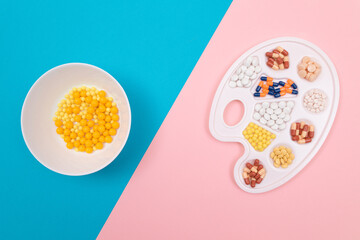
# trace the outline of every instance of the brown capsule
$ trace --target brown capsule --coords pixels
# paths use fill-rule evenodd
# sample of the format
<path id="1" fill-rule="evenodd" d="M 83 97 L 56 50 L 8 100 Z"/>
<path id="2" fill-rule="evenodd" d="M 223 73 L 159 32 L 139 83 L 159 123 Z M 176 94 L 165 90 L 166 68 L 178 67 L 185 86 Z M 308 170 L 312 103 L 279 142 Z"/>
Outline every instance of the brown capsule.
<path id="1" fill-rule="evenodd" d="M 246 167 L 242 170 L 245 172 L 250 173 L 252 171 L 248 168 Z"/>
<path id="2" fill-rule="evenodd" d="M 302 138 L 306 138 L 308 133 L 307 131 L 303 130 L 301 136 Z"/>
<path id="3" fill-rule="evenodd" d="M 256 182 L 258 184 L 260 184 L 262 182 L 263 178 L 262 179 L 261 177 L 257 179 Z"/>
<path id="4" fill-rule="evenodd" d="M 292 140 L 294 141 L 298 141 L 300 138 L 300 136 L 296 135 L 297 136 L 292 136 Z"/>
<path id="5" fill-rule="evenodd" d="M 305 124 L 303 128 L 303 131 L 309 131 L 309 125 Z"/>
<path id="6" fill-rule="evenodd" d="M 305 139 L 301 139 L 297 141 L 299 142 L 297 143 L 301 144 L 305 144 Z"/>
<path id="7" fill-rule="evenodd" d="M 271 69 L 274 65 L 274 62 L 268 61 L 267 60 L 267 64 L 266 62 L 267 66 L 269 66 Z"/>
<path id="8" fill-rule="evenodd" d="M 284 56 L 288 56 L 288 53 L 284 48 L 282 52 L 281 52 Z"/>
<path id="9" fill-rule="evenodd" d="M 280 53 L 280 51 L 276 49 L 275 50 L 274 48 L 273 53 L 278 54 Z"/>
<path id="10" fill-rule="evenodd" d="M 274 63 L 275 61 L 275 59 L 273 58 L 268 58 L 268 61 L 270 61 Z"/>
<path id="11" fill-rule="evenodd" d="M 288 61 L 284 61 L 283 65 L 284 63 L 284 68 L 287 69 L 289 68 L 289 62 Z"/>
<path id="12" fill-rule="evenodd" d="M 256 184 L 256 180 L 257 179 L 253 178 L 251 180 L 251 187 L 254 188 Z"/>
<path id="13" fill-rule="evenodd" d="M 279 70 L 279 66 L 278 66 L 275 64 L 273 66 L 272 69 L 274 69 L 274 70 Z M 276 62 L 275 62 L 276 63 Z"/>
<path id="14" fill-rule="evenodd" d="M 295 136 L 296 134 L 296 130 L 291 129 L 290 132 L 291 136 Z"/>
<path id="15" fill-rule="evenodd" d="M 242 174 L 243 178 L 245 179 L 249 177 L 248 173 L 244 171 Z"/>
<path id="16" fill-rule="evenodd" d="M 300 130 L 298 129 L 297 128 L 295 135 L 299 135 L 300 133 L 299 134 Z"/>
<path id="17" fill-rule="evenodd" d="M 259 179 L 261 175 L 258 173 L 255 175 L 255 179 Z"/>
<path id="18" fill-rule="evenodd" d="M 303 131 L 301 128 L 298 133 L 298 135 L 301 135 Z"/>
<path id="19" fill-rule="evenodd" d="M 257 173 L 260 174 L 262 176 L 266 174 L 266 172 L 264 168 L 262 169 Z"/>
<path id="20" fill-rule="evenodd" d="M 255 172 L 251 172 L 249 175 L 249 177 L 255 177 L 256 173 Z"/>
<path id="21" fill-rule="evenodd" d="M 249 169 L 250 169 L 254 166 L 252 164 L 248 163 L 246 163 L 246 167 Z"/>
<path id="22" fill-rule="evenodd" d="M 254 162 L 254 166 L 259 166 L 259 160 L 257 158 Z"/>
<path id="23" fill-rule="evenodd" d="M 277 58 L 276 61 L 278 64 L 282 64 L 283 63 L 283 59 L 279 58 Z"/>
<path id="24" fill-rule="evenodd" d="M 296 129 L 300 129 L 300 123 L 296 123 Z"/>
<path id="25" fill-rule="evenodd" d="M 283 59 L 285 56 L 281 53 L 280 52 L 279 57 Z"/>
<path id="26" fill-rule="evenodd" d="M 305 124 L 305 122 L 303 121 L 301 122 L 300 123 L 300 129 L 303 129 Z"/>
<path id="27" fill-rule="evenodd" d="M 260 164 L 258 167 L 258 171 L 261 171 L 259 170 L 263 169 L 263 165 Z"/>
<path id="28" fill-rule="evenodd" d="M 245 178 L 247 179 L 244 179 L 246 185 L 249 185 L 250 183 L 250 182 L 249 178 Z"/>
<path id="29" fill-rule="evenodd" d="M 308 137 L 304 139 L 305 141 L 305 143 L 309 143 L 313 140 L 309 137 Z"/>
<path id="30" fill-rule="evenodd" d="M 273 54 L 272 52 L 266 52 L 265 56 L 266 54 L 266 57 L 270 58 L 274 55 Z"/>
<path id="31" fill-rule="evenodd" d="M 314 126 L 312 125 L 310 125 L 308 136 L 311 138 L 315 137 L 314 136 Z"/>

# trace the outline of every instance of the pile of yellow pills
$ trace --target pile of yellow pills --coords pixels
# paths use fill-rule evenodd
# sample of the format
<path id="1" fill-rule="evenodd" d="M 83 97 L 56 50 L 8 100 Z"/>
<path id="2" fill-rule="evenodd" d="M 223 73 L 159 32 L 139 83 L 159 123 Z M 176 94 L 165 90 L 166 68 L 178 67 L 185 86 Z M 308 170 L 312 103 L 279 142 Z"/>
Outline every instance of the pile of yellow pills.
<path id="1" fill-rule="evenodd" d="M 99 90 L 94 87 L 91 88 L 83 86 L 73 88 L 58 105 L 58 108 L 53 119 L 56 127 L 56 133 L 60 135 L 65 142 L 68 149 L 74 149 L 81 152 L 92 153 L 93 151 L 103 149 L 105 143 L 111 143 L 120 126 L 119 121 L 118 108 L 112 97 L 108 97 L 106 92 L 103 90 Z"/>
<path id="2" fill-rule="evenodd" d="M 265 129 L 252 122 L 250 122 L 243 132 L 243 135 L 256 151 L 260 151 L 261 152 L 267 148 L 271 143 L 272 140 L 276 138 L 276 135 Z"/>
<path id="3" fill-rule="evenodd" d="M 290 148 L 283 146 L 278 146 L 280 147 L 275 147 L 271 153 L 270 156 L 273 160 L 273 165 L 278 168 L 279 167 L 286 168 L 291 164 L 295 157 L 293 153 L 292 152 L 291 148 Z"/>

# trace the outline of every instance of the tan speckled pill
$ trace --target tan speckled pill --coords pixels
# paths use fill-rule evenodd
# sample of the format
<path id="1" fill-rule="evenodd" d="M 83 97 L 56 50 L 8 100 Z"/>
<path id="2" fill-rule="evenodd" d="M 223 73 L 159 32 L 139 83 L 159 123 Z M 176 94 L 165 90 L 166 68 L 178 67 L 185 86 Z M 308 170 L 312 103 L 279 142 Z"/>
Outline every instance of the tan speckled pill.
<path id="1" fill-rule="evenodd" d="M 317 75 L 315 74 L 311 74 L 308 80 L 312 82 L 316 80 Z"/>
<path id="2" fill-rule="evenodd" d="M 315 72 L 316 68 L 316 66 L 312 64 L 310 64 L 307 66 L 307 70 L 311 73 Z"/>
<path id="3" fill-rule="evenodd" d="M 306 74 L 305 79 L 309 80 L 310 77 L 312 73 L 307 73 L 307 76 Z"/>
<path id="4" fill-rule="evenodd" d="M 302 70 L 300 70 L 299 69 L 298 74 L 301 78 L 305 78 L 305 77 L 307 73 L 303 68 Z"/>
<path id="5" fill-rule="evenodd" d="M 308 65 L 304 63 L 300 63 L 299 65 L 298 63 L 298 70 L 305 70 L 307 66 Z"/>
<path id="6" fill-rule="evenodd" d="M 310 60 L 311 61 L 310 57 L 306 56 L 304 58 L 303 56 L 302 63 L 303 63 L 307 64 Z"/>

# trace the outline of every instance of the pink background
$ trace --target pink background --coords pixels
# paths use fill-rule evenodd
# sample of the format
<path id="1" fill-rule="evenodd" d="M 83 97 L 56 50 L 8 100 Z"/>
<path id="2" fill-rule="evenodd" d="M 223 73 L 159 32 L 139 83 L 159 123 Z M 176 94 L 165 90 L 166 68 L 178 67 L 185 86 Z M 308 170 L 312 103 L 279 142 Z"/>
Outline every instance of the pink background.
<path id="1" fill-rule="evenodd" d="M 359 17 L 360 1 L 323 1 L 305 0 L 296 2 L 274 0 L 270 1 L 237 1 L 233 2 L 196 66 L 121 197 L 100 234 L 98 239 L 356 239 L 360 239 L 359 219 L 360 215 L 360 179 L 357 172 L 360 167 L 360 160 L 358 156 L 360 127 L 358 121 L 360 110 L 358 99 L 360 84 L 358 75 L 360 51 L 359 47 L 360 39 Z M 246 193 L 236 186 L 233 177 L 233 167 L 243 150 L 240 144 L 219 142 L 211 136 L 208 127 L 209 112 L 214 94 L 221 79 L 231 64 L 248 49 L 265 40 L 283 36 L 293 36 L 303 38 L 314 43 L 327 53 L 334 63 L 339 75 L 341 88 L 339 109 L 332 129 L 322 148 L 311 162 L 296 176 L 286 184 L 272 191 L 257 195 Z"/>

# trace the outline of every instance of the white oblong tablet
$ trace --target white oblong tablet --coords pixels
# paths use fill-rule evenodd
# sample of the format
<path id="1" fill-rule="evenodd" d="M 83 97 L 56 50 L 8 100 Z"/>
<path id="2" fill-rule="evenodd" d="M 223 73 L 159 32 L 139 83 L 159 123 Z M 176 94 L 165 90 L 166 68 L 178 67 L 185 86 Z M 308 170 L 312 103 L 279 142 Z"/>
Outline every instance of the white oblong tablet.
<path id="1" fill-rule="evenodd" d="M 243 87 L 243 85 L 241 81 L 239 79 L 236 83 L 237 86 L 239 87 Z"/>
<path id="2" fill-rule="evenodd" d="M 276 120 L 276 124 L 280 125 L 281 124 L 284 122 L 283 119 L 279 118 Z"/>
<path id="3" fill-rule="evenodd" d="M 255 55 L 252 59 L 252 65 L 254 66 L 258 66 L 259 65 L 259 61 L 257 57 Z"/>
<path id="4" fill-rule="evenodd" d="M 278 119 L 278 116 L 276 114 L 272 114 L 271 117 L 271 119 L 276 120 Z"/>
<path id="5" fill-rule="evenodd" d="M 262 115 L 262 117 L 265 113 L 265 109 L 263 108 L 262 107 L 259 111 L 260 115 Z"/>
<path id="6" fill-rule="evenodd" d="M 283 111 L 279 108 L 274 111 L 274 112 L 276 115 L 280 115 L 282 112 Z"/>

